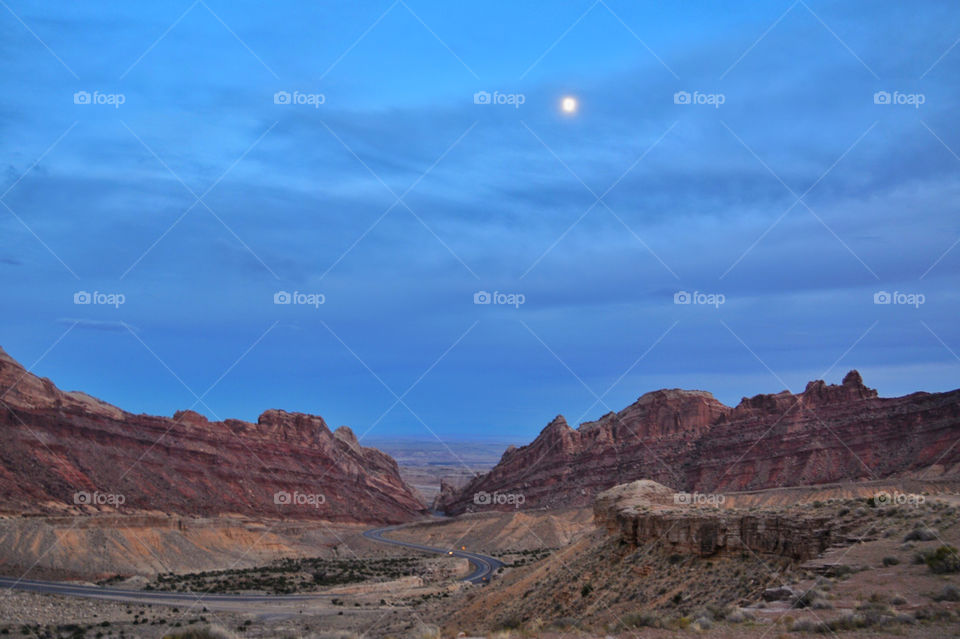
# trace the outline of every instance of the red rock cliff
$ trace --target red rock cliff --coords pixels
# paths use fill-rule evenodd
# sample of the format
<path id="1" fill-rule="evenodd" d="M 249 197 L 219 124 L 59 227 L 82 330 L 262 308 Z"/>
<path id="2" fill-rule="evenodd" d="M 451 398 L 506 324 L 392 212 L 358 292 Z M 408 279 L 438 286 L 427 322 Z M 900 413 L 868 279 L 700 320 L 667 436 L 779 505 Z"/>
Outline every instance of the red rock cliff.
<path id="1" fill-rule="evenodd" d="M 146 511 L 206 515 L 233 513 L 254 516 L 392 523 L 410 520 L 425 510 L 399 475 L 396 461 L 381 451 L 360 446 L 351 430 L 343 426 L 332 433 L 321 417 L 278 410 L 265 411 L 254 424 L 232 419 L 213 423 L 194 411 L 180 411 L 170 418 L 131 414 L 82 393 L 60 391 L 53 383 L 30 374 L 0 348 L 0 511 L 12 513 L 93 512 L 97 510 Z M 85 498 L 94 495 L 122 495 L 123 503 L 84 504 Z"/>
<path id="2" fill-rule="evenodd" d="M 530 445 L 508 451 L 496 467 L 468 483 L 463 489 L 442 495 L 436 507 L 451 513 L 497 507 L 497 500 L 475 503 L 477 493 L 515 493 L 524 495 L 521 507 L 587 506 L 602 489 L 646 477 L 679 490 L 716 492 L 925 474 L 927 478 L 960 473 L 960 390 L 933 394 L 920 392 L 897 398 L 882 398 L 865 386 L 858 372 L 850 371 L 839 386 L 812 381 L 801 394 L 785 392 L 744 398 L 736 408 L 728 408 L 703 391 L 666 390 L 649 393 L 627 408 L 572 430 L 561 416 L 553 420 Z M 502 508 L 515 508 L 517 499 L 500 504 Z"/>

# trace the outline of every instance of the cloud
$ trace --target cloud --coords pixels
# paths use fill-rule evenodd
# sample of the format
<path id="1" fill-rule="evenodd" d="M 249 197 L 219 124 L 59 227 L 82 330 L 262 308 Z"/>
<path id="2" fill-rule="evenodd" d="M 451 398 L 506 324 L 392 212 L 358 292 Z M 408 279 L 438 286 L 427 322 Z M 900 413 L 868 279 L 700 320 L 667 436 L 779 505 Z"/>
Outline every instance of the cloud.
<path id="1" fill-rule="evenodd" d="M 71 325 L 76 328 L 110 332 L 121 332 L 125 333 L 131 330 L 138 333 L 137 328 L 124 322 L 118 321 L 97 320 L 68 318 L 58 318 L 56 323 L 67 325 Z"/>
<path id="2" fill-rule="evenodd" d="M 314 22 L 238 6 L 222 16 L 283 77 L 279 83 L 198 5 L 118 86 L 129 98 L 120 111 L 77 108 L 69 99 L 76 83 L 18 24 L 0 26 L 10 37 L 0 78 L 11 89 L 0 111 L 2 173 L 9 184 L 43 157 L 6 199 L 51 250 L 82 276 L 87 290 L 122 290 L 130 297 L 123 314 L 191 368 L 195 359 L 230 363 L 271 322 L 282 321 L 264 349 L 251 352 L 246 383 L 261 393 L 224 392 L 225 414 L 261 410 L 252 400 L 338 412 L 332 422 L 373 423 L 382 408 L 362 393 L 382 390 L 319 322 L 332 326 L 371 367 L 401 387 L 411 382 L 475 320 L 481 324 L 423 384 L 434 392 L 425 419 L 442 425 L 452 413 L 513 429 L 519 406 L 576 414 L 575 381 L 515 319 L 521 316 L 591 386 L 616 379 L 674 320 L 681 323 L 622 390 L 623 402 L 652 387 L 732 373 L 725 396 L 755 393 L 757 361 L 715 319 L 721 318 L 778 371 L 826 369 L 877 318 L 883 321 L 849 356 L 890 370 L 951 356 L 916 321 L 921 318 L 955 349 L 959 246 L 920 282 L 918 278 L 960 236 L 960 181 L 950 148 L 960 149 L 952 119 L 960 100 L 957 49 L 945 56 L 923 82 L 916 80 L 953 42 L 941 25 L 956 22 L 956 9 L 944 2 L 925 12 L 857 3 L 813 8 L 881 78 L 876 80 L 800 3 L 722 79 L 721 75 L 783 11 L 737 2 L 692 16 L 680 8 L 647 13 L 642 2 L 617 11 L 682 78 L 675 79 L 600 5 L 521 82 L 502 70 L 531 63 L 577 15 L 553 31 L 533 22 L 493 24 L 481 15 L 470 21 L 476 37 L 458 38 L 438 14 L 423 16 L 484 78 L 478 83 L 450 58 L 454 74 L 438 67 L 434 39 L 398 7 L 316 88 L 316 76 L 377 16 L 324 14 L 331 38 L 316 39 Z M 113 90 L 117 77 L 174 18 L 165 8 L 133 8 L 111 23 L 79 3 L 63 19 L 43 21 L 43 8 L 21 12 L 93 89 Z M 0 210 L 0 229 L 25 245 L 4 301 L 24 310 L 23 322 L 71 314 L 59 290 L 73 279 L 37 239 Z M 880 288 L 923 292 L 931 302 L 912 314 L 873 307 L 870 294 Z M 676 290 L 720 292 L 730 301 L 711 315 L 671 304 Z M 518 314 L 471 304 L 479 289 L 522 292 L 529 301 Z M 873 91 L 901 86 L 928 94 L 922 110 L 874 105 Z M 276 308 L 270 298 L 278 288 L 327 294 L 321 309 Z M 271 100 L 275 90 L 324 91 L 323 108 L 280 107 Z M 521 109 L 472 103 L 477 89 L 524 92 Z M 721 109 L 673 103 L 678 90 L 725 93 Z M 576 118 L 559 117 L 555 100 L 570 90 L 583 107 Z M 60 318 L 95 331 L 127 331 L 121 322 Z M 165 164 L 199 194 L 230 170 L 209 194 L 185 216 L 194 199 Z M 388 65 L 362 65 L 396 46 L 402 55 Z M 185 79 L 182 61 L 189 55 L 205 72 Z M 76 120 L 77 126 L 46 155 L 44 150 Z M 380 180 L 406 199 L 381 218 L 395 198 Z M 505 35 L 493 47 L 483 38 L 487 31 Z M 118 276 L 149 249 L 122 283 Z"/>

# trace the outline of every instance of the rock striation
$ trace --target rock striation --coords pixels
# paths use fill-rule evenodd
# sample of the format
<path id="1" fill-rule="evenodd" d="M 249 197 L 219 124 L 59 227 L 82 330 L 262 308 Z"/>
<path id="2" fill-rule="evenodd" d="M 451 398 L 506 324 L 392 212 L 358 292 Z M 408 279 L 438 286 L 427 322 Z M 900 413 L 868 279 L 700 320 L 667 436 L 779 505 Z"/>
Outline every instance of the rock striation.
<path id="1" fill-rule="evenodd" d="M 382 451 L 361 446 L 350 429 L 343 426 L 332 432 L 321 417 L 268 409 L 254 424 L 234 419 L 216 423 L 193 411 L 178 411 L 172 418 L 132 414 L 82 393 L 61 391 L 49 380 L 32 375 L 0 348 L 0 512 L 16 514 L 98 512 L 152 512 L 187 515 L 239 515 L 352 522 L 395 523 L 411 520 L 426 510 L 400 476 L 396 462 Z"/>
<path id="2" fill-rule="evenodd" d="M 601 490 L 646 477 L 679 490 L 710 492 L 748 490 L 823 483 L 924 475 L 929 478 L 958 474 L 960 462 L 960 389 L 943 393 L 918 392 L 902 397 L 880 398 L 875 390 L 865 386 L 858 371 L 850 371 L 839 385 L 829 385 L 819 380 L 810 382 L 802 393 L 763 394 L 744 399 L 735 407 L 727 407 L 705 391 L 663 390 L 647 393 L 622 411 L 572 429 L 561 416 L 555 417 L 531 444 L 506 451 L 497 466 L 457 490 L 447 490 L 439 496 L 435 507 L 450 514 L 499 507 L 495 499 L 487 505 L 473 503 L 475 494 L 515 493 L 524 495 L 522 508 L 588 506 Z"/>
<path id="3" fill-rule="evenodd" d="M 777 512 L 747 512 L 706 507 L 673 504 L 673 491 L 655 482 L 645 480 L 615 487 L 598 495 L 594 503 L 594 518 L 597 525 L 618 536 L 622 542 L 638 548 L 653 543 L 670 551 L 707 557 L 723 553 L 750 553 L 775 556 L 798 561 L 814 558 L 843 536 L 839 526 L 832 518 Z"/>

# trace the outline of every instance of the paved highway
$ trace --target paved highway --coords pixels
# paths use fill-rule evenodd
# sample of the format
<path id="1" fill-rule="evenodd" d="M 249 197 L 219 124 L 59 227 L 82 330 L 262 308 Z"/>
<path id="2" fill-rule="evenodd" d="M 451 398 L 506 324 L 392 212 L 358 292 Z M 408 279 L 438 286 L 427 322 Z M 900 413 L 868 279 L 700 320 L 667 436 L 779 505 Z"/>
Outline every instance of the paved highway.
<path id="1" fill-rule="evenodd" d="M 298 595 L 208 594 L 134 590 L 129 590 L 63 582 L 45 581 L 0 577 L 0 589 L 15 589 L 43 593 L 92 598 L 120 602 L 191 606 L 202 605 L 214 610 L 249 609 L 250 604 L 285 604 L 292 606 L 328 599 L 337 595 L 314 593 Z M 488 583 L 497 569 L 505 564 L 494 558 L 467 551 L 438 548 L 396 540 L 382 536 L 387 532 L 394 530 L 401 526 L 392 526 L 363 532 L 364 537 L 377 542 L 408 548 L 434 554 L 455 556 L 467 559 L 475 569 L 462 580 L 477 584 Z"/>
<path id="2" fill-rule="evenodd" d="M 0 589 L 14 589 L 51 594 L 75 596 L 130 603 L 194 606 L 204 606 L 213 610 L 229 610 L 236 609 L 238 604 L 245 606 L 252 604 L 301 604 L 328 598 L 333 595 L 314 593 L 299 595 L 235 595 L 129 590 L 62 582 L 42 581 L 0 577 Z"/>
<path id="3" fill-rule="evenodd" d="M 388 527 L 365 531 L 362 536 L 375 541 L 422 551 L 428 553 L 444 555 L 451 555 L 467 559 L 474 566 L 474 570 L 462 580 L 477 584 L 489 583 L 497 569 L 505 565 L 501 562 L 492 557 L 462 550 L 454 550 L 434 547 L 391 539 L 382 535 L 385 533 L 400 528 L 401 526 Z"/>

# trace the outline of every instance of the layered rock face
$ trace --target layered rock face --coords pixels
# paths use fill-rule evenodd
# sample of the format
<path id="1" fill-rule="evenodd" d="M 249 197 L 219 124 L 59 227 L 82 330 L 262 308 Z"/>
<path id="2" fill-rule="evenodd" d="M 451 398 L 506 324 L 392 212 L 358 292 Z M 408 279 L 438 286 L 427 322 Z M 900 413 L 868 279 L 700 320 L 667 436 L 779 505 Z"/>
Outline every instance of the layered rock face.
<path id="1" fill-rule="evenodd" d="M 524 507 L 588 506 L 599 490 L 640 477 L 652 477 L 676 484 L 670 468 L 688 455 L 704 426 L 730 410 L 710 394 L 702 391 L 662 390 L 644 395 L 635 403 L 618 413 L 611 412 L 594 422 L 585 423 L 576 430 L 570 427 L 562 416 L 556 417 L 529 446 L 508 448 L 499 463 L 488 473 L 470 482 L 459 491 L 442 491 L 436 506 L 450 513 L 459 513 L 471 507 L 476 495 L 489 494 L 524 494 Z"/>
<path id="2" fill-rule="evenodd" d="M 930 478 L 960 471 L 960 446 L 953 446 L 960 437 L 960 390 L 933 394 L 920 392 L 897 398 L 882 398 L 864 385 L 858 372 L 852 370 L 839 386 L 812 381 L 801 394 L 785 392 L 744 398 L 736 408 L 727 407 L 704 391 L 664 390 L 646 394 L 626 409 L 573 429 L 559 415 L 526 447 L 508 449 L 499 464 L 458 491 L 448 490 L 440 495 L 435 507 L 450 514 L 517 505 L 490 500 L 475 504 L 477 494 L 523 494 L 522 508 L 588 506 L 599 491 L 640 478 L 649 478 L 680 490 L 711 492 L 758 489 L 849 480 L 875 479 L 924 473 Z"/>
<path id="3" fill-rule="evenodd" d="M 650 542 L 679 552 L 707 557 L 722 553 L 746 552 L 782 557 L 794 560 L 806 560 L 816 557 L 843 535 L 832 518 L 800 515 L 787 516 L 774 512 L 747 513 L 707 507 L 676 506 L 672 503 L 673 491 L 654 482 L 639 481 L 615 487 L 598 495 L 594 505 L 595 522 L 631 546 L 640 547 Z"/>
<path id="4" fill-rule="evenodd" d="M 343 426 L 332 432 L 321 417 L 275 410 L 264 412 L 255 424 L 232 419 L 214 423 L 193 411 L 180 411 L 171 418 L 132 414 L 84 394 L 59 390 L 51 381 L 34 376 L 0 349 L 0 511 L 8 513 L 133 512 L 144 511 L 201 515 L 234 514 L 253 516 L 387 523 L 405 522 L 423 513 L 424 508 L 401 478 L 395 461 L 383 452 L 360 446 L 351 430 Z"/>

